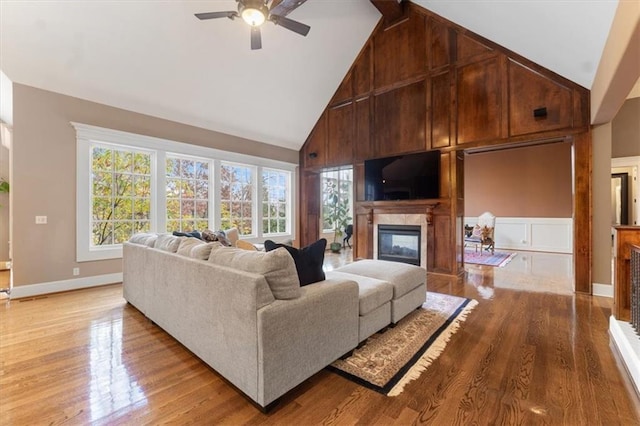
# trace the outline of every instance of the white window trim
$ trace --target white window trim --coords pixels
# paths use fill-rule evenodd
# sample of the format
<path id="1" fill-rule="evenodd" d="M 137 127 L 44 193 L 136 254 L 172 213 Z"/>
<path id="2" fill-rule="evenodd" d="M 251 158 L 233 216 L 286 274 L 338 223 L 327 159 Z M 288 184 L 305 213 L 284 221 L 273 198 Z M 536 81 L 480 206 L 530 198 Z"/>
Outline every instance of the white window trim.
<path id="1" fill-rule="evenodd" d="M 152 197 L 151 201 L 152 209 L 151 222 L 152 232 L 166 229 L 166 194 L 162 191 L 153 189 L 166 187 L 164 168 L 158 170 L 159 164 L 165 164 L 167 153 L 171 154 L 200 157 L 213 160 L 214 174 L 218 172 L 221 162 L 236 163 L 254 168 L 257 176 L 261 176 L 262 167 L 290 172 L 289 217 L 290 234 L 281 235 L 295 240 L 295 220 L 297 197 L 296 177 L 297 164 L 211 148 L 105 128 L 74 122 L 70 122 L 76 131 L 76 261 L 80 262 L 122 258 L 122 246 L 101 247 L 95 248 L 90 247 L 90 201 L 91 197 L 90 176 L 91 155 L 90 146 L 92 142 L 108 144 L 151 151 L 152 157 Z M 258 234 L 247 238 L 251 241 L 262 237 L 262 221 L 257 218 L 260 191 L 254 182 L 255 199 L 253 224 Z M 219 197 L 213 197 L 210 221 L 214 230 L 219 228 Z M 214 178 L 214 194 L 219 193 L 220 187 L 219 179 Z"/>

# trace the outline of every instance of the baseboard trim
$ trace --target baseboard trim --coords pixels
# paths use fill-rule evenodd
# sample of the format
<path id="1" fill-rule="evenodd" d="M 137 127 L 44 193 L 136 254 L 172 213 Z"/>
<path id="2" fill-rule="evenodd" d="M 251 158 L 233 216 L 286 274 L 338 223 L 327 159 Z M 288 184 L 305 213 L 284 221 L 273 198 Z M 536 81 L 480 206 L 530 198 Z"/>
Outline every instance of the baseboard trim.
<path id="1" fill-rule="evenodd" d="M 640 397 L 640 340 L 634 330 L 630 323 L 623 321 L 618 321 L 614 316 L 610 316 L 610 321 L 609 332 L 614 344 L 622 358 L 626 371 L 637 393 Z"/>
<path id="2" fill-rule="evenodd" d="M 594 283 L 592 283 L 592 295 L 597 296 L 613 298 L 613 285 Z"/>
<path id="3" fill-rule="evenodd" d="M 11 289 L 10 298 L 15 299 L 38 296 L 41 295 L 66 291 L 75 290 L 122 282 L 123 277 L 122 273 L 109 274 L 87 277 L 42 283 L 20 286 L 15 286 Z"/>

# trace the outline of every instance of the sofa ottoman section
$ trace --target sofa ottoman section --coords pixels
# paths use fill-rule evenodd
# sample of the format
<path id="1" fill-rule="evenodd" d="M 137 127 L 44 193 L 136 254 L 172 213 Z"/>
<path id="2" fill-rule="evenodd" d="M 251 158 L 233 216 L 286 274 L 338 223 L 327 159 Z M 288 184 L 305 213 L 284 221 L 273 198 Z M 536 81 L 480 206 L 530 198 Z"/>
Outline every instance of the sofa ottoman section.
<path id="1" fill-rule="evenodd" d="M 359 302 L 359 342 L 363 341 L 372 335 L 390 324 L 391 314 L 391 300 L 393 296 L 393 286 L 388 282 L 369 277 L 336 271 L 330 271 L 326 273 L 327 279 L 336 279 L 354 281 L 358 284 L 359 290 L 358 298 Z"/>
<path id="2" fill-rule="evenodd" d="M 359 275 L 385 281 L 391 284 L 393 288 L 393 296 L 391 302 L 391 323 L 395 324 L 413 310 L 421 306 L 426 301 L 426 281 L 427 273 L 425 269 L 417 266 L 404 263 L 380 260 L 363 259 L 338 268 L 336 272 L 346 273 L 355 275 Z"/>

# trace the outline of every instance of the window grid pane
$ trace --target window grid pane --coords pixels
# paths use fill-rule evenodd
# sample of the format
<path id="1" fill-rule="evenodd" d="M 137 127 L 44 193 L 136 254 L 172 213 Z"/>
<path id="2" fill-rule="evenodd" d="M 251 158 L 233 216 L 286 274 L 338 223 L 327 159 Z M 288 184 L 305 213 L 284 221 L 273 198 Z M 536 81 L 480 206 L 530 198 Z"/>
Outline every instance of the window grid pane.
<path id="1" fill-rule="evenodd" d="M 150 229 L 151 163 L 151 154 L 124 147 L 114 147 L 98 144 L 91 144 L 91 230 L 90 247 L 96 247 L 120 244 L 129 239 L 133 233 Z"/>
<path id="2" fill-rule="evenodd" d="M 238 229 L 240 235 L 254 235 L 252 215 L 253 205 L 253 168 L 235 164 L 224 163 L 221 165 L 220 182 L 220 216 L 222 229 L 228 229 L 234 227 Z"/>
<path id="3" fill-rule="evenodd" d="M 167 155 L 166 164 L 166 232 L 176 231 L 187 232 L 197 230 L 203 231 L 208 228 L 209 220 L 209 191 L 210 161 L 206 159 L 185 158 L 173 155 Z"/>
<path id="4" fill-rule="evenodd" d="M 287 213 L 288 209 L 289 189 L 289 172 L 268 169 L 264 169 L 262 175 L 262 188 L 263 192 L 262 203 L 263 234 L 267 235 L 271 234 L 286 233 L 288 228 L 289 220 Z"/>

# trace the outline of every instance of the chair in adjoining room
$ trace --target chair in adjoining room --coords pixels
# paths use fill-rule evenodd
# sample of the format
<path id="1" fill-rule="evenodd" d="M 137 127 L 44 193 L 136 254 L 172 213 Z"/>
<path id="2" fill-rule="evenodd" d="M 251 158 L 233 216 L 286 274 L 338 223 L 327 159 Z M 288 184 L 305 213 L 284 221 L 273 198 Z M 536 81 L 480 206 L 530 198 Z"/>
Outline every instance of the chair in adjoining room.
<path id="1" fill-rule="evenodd" d="M 351 224 L 347 225 L 344 231 L 345 232 L 345 236 L 343 239 L 343 247 L 346 245 L 344 244 L 348 245 L 349 248 L 352 248 L 350 244 L 350 240 L 352 236 L 353 232 L 353 226 L 354 225 Z"/>
<path id="2" fill-rule="evenodd" d="M 491 251 L 492 255 L 494 253 L 495 243 L 494 238 L 495 224 L 496 216 L 489 212 L 485 212 L 478 217 L 478 223 L 472 228 L 465 226 L 465 247 L 468 244 L 474 244 L 477 252 L 479 245 L 481 253 L 483 250 Z"/>

